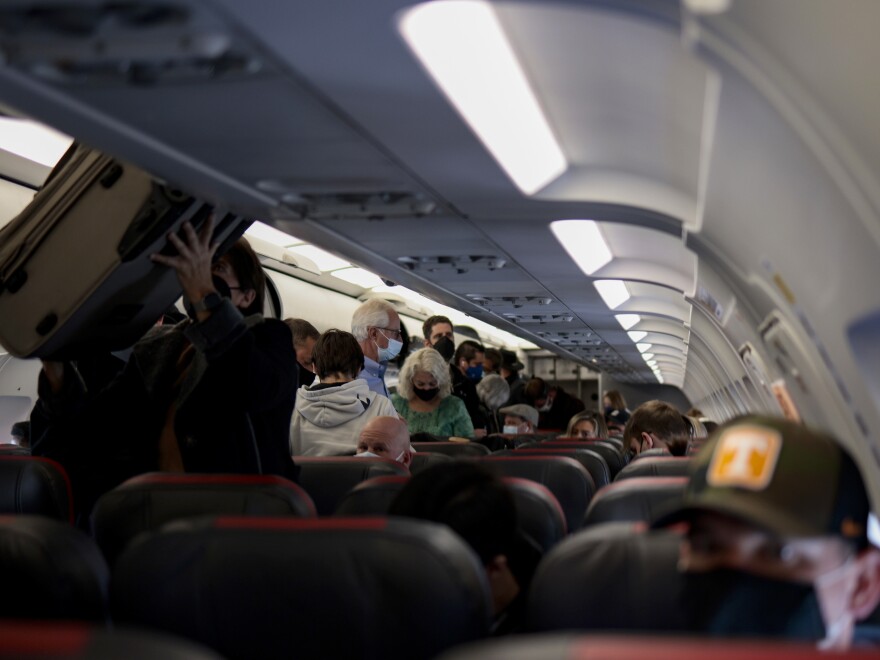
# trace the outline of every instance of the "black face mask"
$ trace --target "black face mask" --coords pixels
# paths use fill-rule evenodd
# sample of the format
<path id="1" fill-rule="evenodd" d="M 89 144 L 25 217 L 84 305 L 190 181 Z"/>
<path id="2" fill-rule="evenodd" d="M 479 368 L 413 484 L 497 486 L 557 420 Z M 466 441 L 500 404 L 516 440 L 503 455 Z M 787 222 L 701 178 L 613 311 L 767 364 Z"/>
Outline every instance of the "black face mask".
<path id="1" fill-rule="evenodd" d="M 298 373 L 298 378 L 299 386 L 310 386 L 314 381 L 316 377 L 316 374 L 297 363 Z"/>
<path id="2" fill-rule="evenodd" d="M 772 579 L 734 570 L 716 570 L 709 573 L 686 573 L 683 602 L 692 630 L 706 633 L 715 637 L 746 637 L 779 638 L 797 641 L 817 641 L 825 638 L 826 630 L 816 593 L 812 585 Z"/>
<path id="3" fill-rule="evenodd" d="M 453 358 L 455 351 L 455 346 L 454 341 L 444 336 L 439 339 L 432 347 L 439 352 L 446 362 L 448 362 Z"/>
<path id="4" fill-rule="evenodd" d="M 438 387 L 433 388 L 429 389 L 424 389 L 413 387 L 414 392 L 418 398 L 424 401 L 430 401 L 439 394 L 440 388 Z"/>
<path id="5" fill-rule="evenodd" d="M 222 278 L 217 275 L 212 275 L 212 282 L 215 289 L 217 291 L 221 298 L 231 298 L 231 290 L 228 284 Z M 190 318 L 195 319 L 196 317 L 196 313 L 191 302 L 184 296 L 183 304 L 186 312 Z"/>

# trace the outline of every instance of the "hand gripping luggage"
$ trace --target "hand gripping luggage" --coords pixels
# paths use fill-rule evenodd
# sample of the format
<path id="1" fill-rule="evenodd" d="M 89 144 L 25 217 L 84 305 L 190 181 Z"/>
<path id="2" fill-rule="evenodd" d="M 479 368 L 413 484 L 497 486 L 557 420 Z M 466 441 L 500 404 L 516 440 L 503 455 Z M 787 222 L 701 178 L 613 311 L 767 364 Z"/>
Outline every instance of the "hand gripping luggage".
<path id="1" fill-rule="evenodd" d="M 75 143 L 52 171 L 48 180 L 21 214 L 0 231 L 0 345 L 17 357 L 71 359 L 98 352 L 124 349 L 137 341 L 182 292 L 174 270 L 150 261 L 151 253 L 176 254 L 166 235 L 181 228 L 182 223 L 189 219 L 198 230 L 211 213 L 213 207 L 160 181 L 136 167 Z M 221 240 L 220 255 L 246 230 L 250 220 L 214 209 L 215 225 L 214 240 Z"/>

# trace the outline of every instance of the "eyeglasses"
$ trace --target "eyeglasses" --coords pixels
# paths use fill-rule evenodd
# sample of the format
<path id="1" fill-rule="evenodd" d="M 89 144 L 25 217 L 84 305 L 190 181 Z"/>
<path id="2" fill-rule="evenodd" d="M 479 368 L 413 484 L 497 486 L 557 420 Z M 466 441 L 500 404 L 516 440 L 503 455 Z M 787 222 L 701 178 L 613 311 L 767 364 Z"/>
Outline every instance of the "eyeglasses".
<path id="1" fill-rule="evenodd" d="M 379 327 L 377 325 L 376 329 L 383 330 L 387 331 L 387 332 L 391 333 L 399 339 L 403 337 L 400 330 L 391 328 Z"/>

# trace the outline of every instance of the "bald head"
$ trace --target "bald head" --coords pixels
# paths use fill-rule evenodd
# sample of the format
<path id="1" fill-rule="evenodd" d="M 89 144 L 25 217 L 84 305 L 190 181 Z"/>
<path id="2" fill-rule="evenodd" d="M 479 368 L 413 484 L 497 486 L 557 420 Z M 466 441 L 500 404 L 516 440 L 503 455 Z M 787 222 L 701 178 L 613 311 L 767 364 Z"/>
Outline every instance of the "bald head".
<path id="1" fill-rule="evenodd" d="M 381 457 L 399 461 L 408 467 L 412 459 L 412 453 L 408 429 L 405 422 L 395 417 L 375 417 L 367 422 L 360 433 L 357 449 L 357 453 L 370 452 Z"/>

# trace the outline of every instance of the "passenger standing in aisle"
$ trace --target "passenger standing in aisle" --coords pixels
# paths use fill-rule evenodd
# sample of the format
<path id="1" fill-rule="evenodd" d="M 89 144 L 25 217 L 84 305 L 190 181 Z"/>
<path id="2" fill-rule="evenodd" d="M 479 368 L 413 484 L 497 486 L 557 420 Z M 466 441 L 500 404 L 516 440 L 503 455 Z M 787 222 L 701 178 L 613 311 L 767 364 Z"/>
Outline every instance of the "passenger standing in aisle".
<path id="1" fill-rule="evenodd" d="M 371 299 L 358 307 L 352 316 L 351 331 L 361 348 L 364 358 L 364 367 L 358 378 L 365 380 L 370 390 L 387 398 L 389 394 L 384 381 L 384 375 L 389 361 L 397 357 L 402 347 L 399 315 L 390 304 L 383 300 Z"/>

